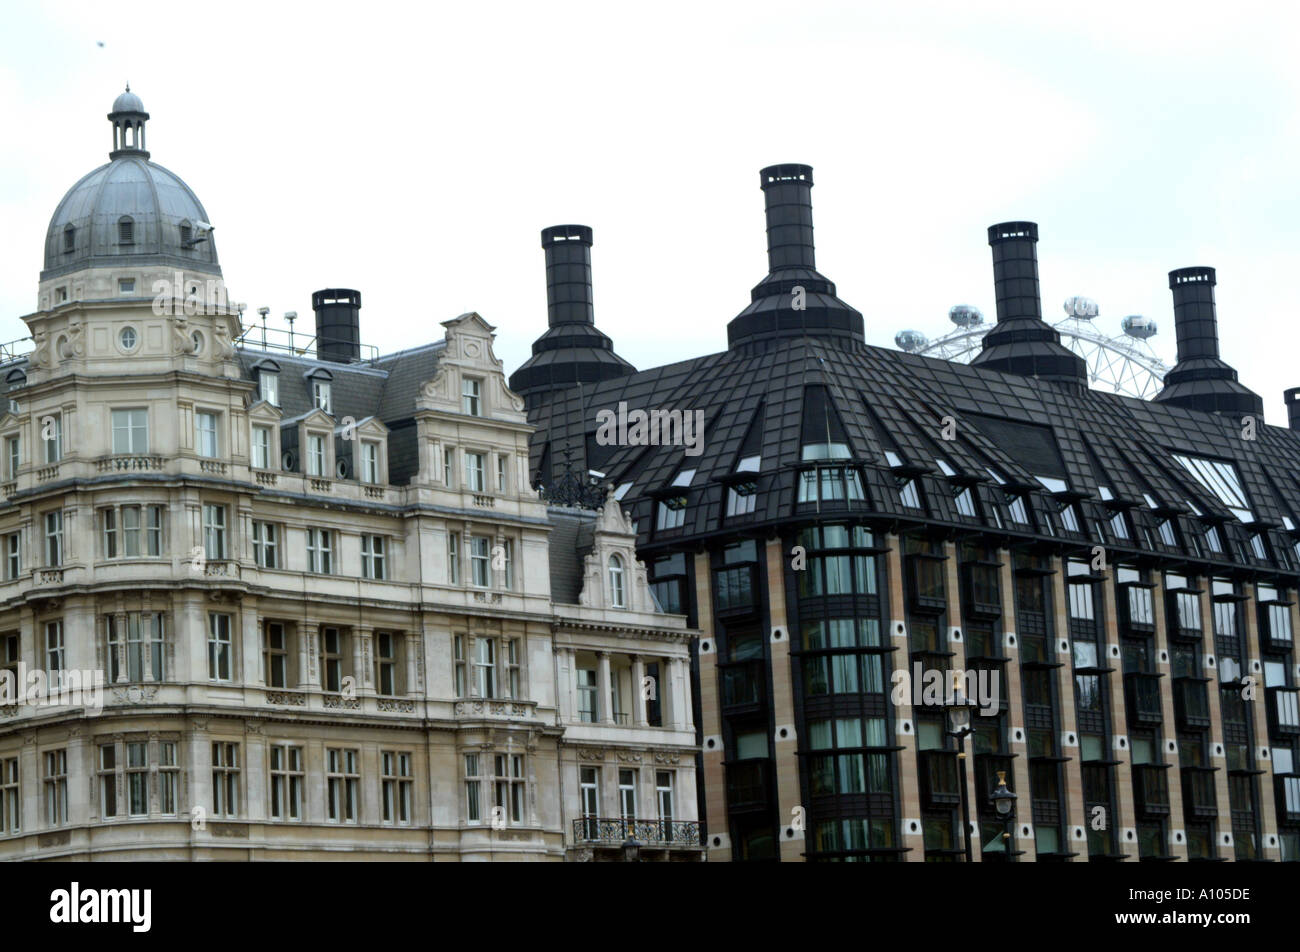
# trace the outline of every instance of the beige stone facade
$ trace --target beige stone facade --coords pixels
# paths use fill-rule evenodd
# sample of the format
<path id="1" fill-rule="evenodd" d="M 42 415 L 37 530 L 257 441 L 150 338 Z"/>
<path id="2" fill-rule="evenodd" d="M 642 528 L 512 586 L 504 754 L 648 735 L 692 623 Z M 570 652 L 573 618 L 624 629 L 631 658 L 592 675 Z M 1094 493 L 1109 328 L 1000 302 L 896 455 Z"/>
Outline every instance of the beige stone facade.
<path id="1" fill-rule="evenodd" d="M 550 515 L 527 481 L 528 424 L 492 350 L 493 329 L 474 313 L 447 322 L 435 373 L 401 415 L 414 421 L 417 466 L 406 485 L 389 483 L 390 429 L 376 416 L 347 421 L 319 406 L 293 421 L 263 397 L 248 366 L 269 355 L 234 344 L 242 329 L 236 312 L 218 305 L 174 315 L 146 300 L 70 300 L 27 316 L 37 350 L 9 367 L 10 411 L 0 422 L 6 453 L 0 528 L 6 554 L 0 641 L 12 671 L 86 670 L 103 677 L 102 711 L 93 697 L 73 705 L 10 703 L 0 711 L 1 858 L 551 860 L 612 857 L 631 832 L 647 849 L 643 858 L 700 858 L 689 671 L 690 632 L 683 617 L 656 613 L 625 517 L 612 502 L 600 518 L 579 605 L 556 605 L 550 592 Z M 583 720 L 574 676 L 591 659 L 599 659 L 597 717 Z M 344 472 L 333 457 L 351 440 L 376 444 L 375 467 Z M 582 827 L 581 765 L 598 765 L 597 826 Z M 280 449 L 290 428 L 301 455 L 318 444 L 327 457 L 317 473 Z M 647 664 L 655 664 L 659 715 L 651 725 L 640 697 Z M 637 824 L 624 824 L 619 790 L 631 771 Z M 609 559 L 617 553 L 622 568 L 618 598 L 610 597 Z M 339 380 L 354 369 L 315 361 Z M 466 378 L 476 382 L 472 407 L 464 398 Z"/>

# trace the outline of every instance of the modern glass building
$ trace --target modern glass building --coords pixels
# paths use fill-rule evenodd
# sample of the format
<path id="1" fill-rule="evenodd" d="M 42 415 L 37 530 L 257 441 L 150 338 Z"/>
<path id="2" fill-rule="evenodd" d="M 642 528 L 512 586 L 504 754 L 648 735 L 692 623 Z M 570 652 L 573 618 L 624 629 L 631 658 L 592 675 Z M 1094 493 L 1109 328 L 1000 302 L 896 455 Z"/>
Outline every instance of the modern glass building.
<path id="1" fill-rule="evenodd" d="M 550 329 L 510 384 L 528 403 L 534 488 L 587 472 L 608 483 L 636 521 L 637 543 L 659 603 L 702 629 L 693 666 L 705 840 L 711 860 L 962 861 L 1024 861 L 1295 860 L 1300 858 L 1300 710 L 1294 640 L 1300 572 L 1300 435 L 1263 423 L 1261 402 L 1218 355 L 1213 268 L 1170 272 L 1179 360 L 1150 402 L 1089 389 L 1086 368 L 1040 317 L 1036 224 L 1016 221 L 990 227 L 998 322 L 969 366 L 866 345 L 862 317 L 814 267 L 809 166 L 781 165 L 762 169 L 770 270 L 729 325 L 726 351 L 636 372 L 593 327 L 588 229 L 568 225 L 542 233 L 573 235 L 565 281 L 558 284 L 548 245 Z M 966 731 L 951 716 L 953 674 L 975 706 Z M 1000 775 L 1016 803 L 1010 820 L 994 806 Z"/>

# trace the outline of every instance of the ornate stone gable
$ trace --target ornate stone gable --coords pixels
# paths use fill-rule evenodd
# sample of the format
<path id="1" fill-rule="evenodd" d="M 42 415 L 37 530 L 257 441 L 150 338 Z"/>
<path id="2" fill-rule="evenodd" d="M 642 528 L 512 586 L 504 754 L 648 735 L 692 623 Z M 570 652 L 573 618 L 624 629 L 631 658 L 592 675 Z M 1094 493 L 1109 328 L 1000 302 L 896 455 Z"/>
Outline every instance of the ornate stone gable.
<path id="1" fill-rule="evenodd" d="M 617 558 L 622 569 L 623 591 L 623 609 L 634 611 L 649 612 L 655 611 L 649 588 L 647 570 L 644 564 L 636 558 L 636 530 L 630 514 L 622 509 L 611 488 L 594 526 L 593 549 L 584 559 L 584 580 L 579 602 L 584 607 L 617 609 L 611 589 L 610 563 L 612 558 Z"/>
<path id="2" fill-rule="evenodd" d="M 436 375 L 422 386 L 416 408 L 462 414 L 462 383 L 466 375 L 480 379 L 483 384 L 483 415 L 490 419 L 526 424 L 523 399 L 508 389 L 501 359 L 496 358 L 493 349 L 495 328 L 473 311 L 444 322 L 446 347 L 440 356 Z"/>

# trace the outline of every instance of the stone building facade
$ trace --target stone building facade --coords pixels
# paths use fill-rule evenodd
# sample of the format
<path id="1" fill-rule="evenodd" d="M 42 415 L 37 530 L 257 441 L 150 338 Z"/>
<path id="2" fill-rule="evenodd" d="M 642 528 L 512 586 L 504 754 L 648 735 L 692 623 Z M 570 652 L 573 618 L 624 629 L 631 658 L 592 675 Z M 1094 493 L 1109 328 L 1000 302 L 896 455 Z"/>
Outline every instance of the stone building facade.
<path id="1" fill-rule="evenodd" d="M 206 213 L 190 190 L 144 151 L 145 110 L 129 90 L 114 103 L 112 160 L 71 189 L 51 221 L 29 352 L 0 367 L 10 393 L 0 432 L 5 451 L 0 531 L 5 547 L 0 643 L 16 689 L 47 676 L 54 690 L 44 700 L 15 689 L 0 710 L 0 858 L 547 860 L 618 857 L 629 838 L 645 846 L 644 858 L 701 858 L 687 661 L 693 636 L 684 617 L 656 611 L 626 518 L 612 501 L 600 512 L 550 509 L 529 484 L 529 423 L 492 350 L 493 328 L 475 313 L 445 322 L 442 338 L 390 356 L 361 355 L 358 293 L 336 289 L 316 294 L 318 333 L 296 345 L 253 344 L 225 290 Z M 598 772 L 596 793 L 584 792 L 579 763 L 627 764 Z M 591 545 L 553 544 L 558 525 L 583 527 Z M 570 605 L 552 600 L 552 575 L 576 578 Z M 576 680 L 590 658 L 597 666 L 596 693 Z M 100 679 L 101 691 L 79 692 L 70 672 Z"/>

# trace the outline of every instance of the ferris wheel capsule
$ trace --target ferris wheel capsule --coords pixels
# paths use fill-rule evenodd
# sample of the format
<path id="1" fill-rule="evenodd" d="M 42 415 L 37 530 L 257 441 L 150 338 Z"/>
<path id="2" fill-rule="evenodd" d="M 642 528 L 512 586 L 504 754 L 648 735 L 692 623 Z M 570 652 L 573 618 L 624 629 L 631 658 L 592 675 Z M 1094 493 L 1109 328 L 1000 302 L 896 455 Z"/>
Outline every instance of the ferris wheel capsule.
<path id="1" fill-rule="evenodd" d="M 895 338 L 896 345 L 902 350 L 909 353 L 915 353 L 924 349 L 929 343 L 928 338 L 921 332 L 908 329 L 899 332 Z"/>
<path id="2" fill-rule="evenodd" d="M 958 305 L 951 308 L 949 312 L 949 318 L 951 322 L 961 327 L 971 327 L 983 323 L 983 314 L 977 307 L 966 305 Z"/>
<path id="3" fill-rule="evenodd" d="M 1141 315 L 1128 315 L 1121 322 L 1121 328 L 1126 335 L 1137 339 L 1146 340 L 1156 335 L 1158 328 L 1155 320 Z"/>
<path id="4" fill-rule="evenodd" d="M 1090 298 L 1075 295 L 1066 299 L 1063 306 L 1067 316 L 1082 320 L 1091 320 L 1099 315 L 1099 308 L 1096 302 Z"/>

